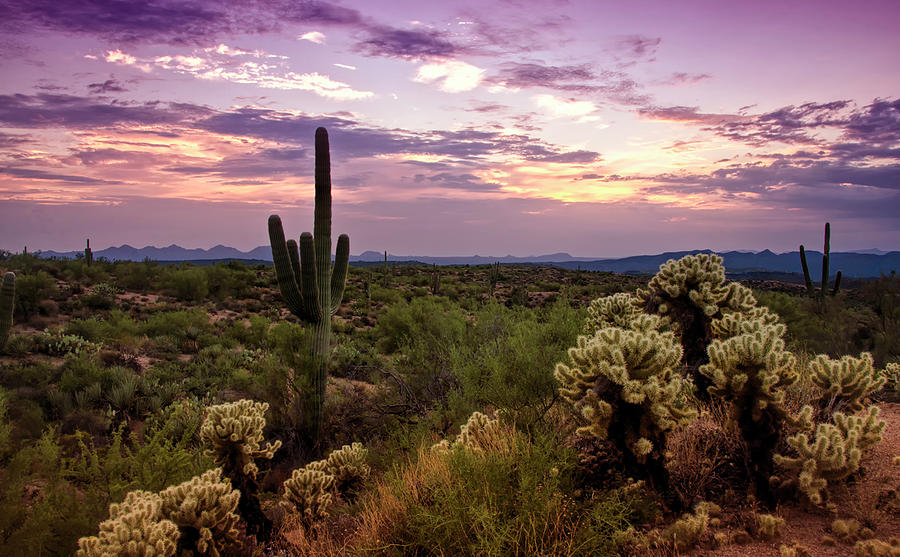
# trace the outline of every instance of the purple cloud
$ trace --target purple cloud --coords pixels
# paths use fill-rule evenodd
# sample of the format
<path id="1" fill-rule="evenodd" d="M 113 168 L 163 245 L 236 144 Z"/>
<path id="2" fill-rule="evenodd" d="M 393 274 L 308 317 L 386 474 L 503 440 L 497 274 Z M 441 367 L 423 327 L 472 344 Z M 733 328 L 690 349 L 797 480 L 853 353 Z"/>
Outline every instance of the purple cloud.
<path id="1" fill-rule="evenodd" d="M 449 57 L 459 53 L 460 49 L 452 43 L 441 33 L 434 31 L 404 30 L 386 26 L 371 26 L 367 32 L 367 38 L 357 43 L 355 47 L 357 51 L 369 56 L 378 56 L 417 59 L 431 57 Z"/>
<path id="2" fill-rule="evenodd" d="M 175 103 L 167 105 L 160 103 L 128 104 L 115 102 L 105 103 L 92 99 L 70 95 L 50 94 L 41 94 L 33 95 L 15 94 L 13 95 L 0 95 L 0 122 L 12 127 L 29 128 L 63 127 L 77 129 L 103 127 L 127 124 L 173 124 L 212 111 L 203 107 Z"/>
<path id="3" fill-rule="evenodd" d="M 94 94 L 102 94 L 116 92 L 123 92 L 127 90 L 122 84 L 114 79 L 109 79 L 101 83 L 92 83 L 88 85 L 89 91 Z"/>
<path id="4" fill-rule="evenodd" d="M 24 178 L 32 180 L 42 180 L 55 181 L 75 184 L 98 185 L 118 185 L 123 183 L 120 181 L 99 179 L 81 176 L 51 173 L 45 171 L 21 168 L 4 167 L 6 168 L 0 168 L 0 174 L 5 174 L 19 178 Z"/>
<path id="5" fill-rule="evenodd" d="M 891 101 L 887 100 L 876 100 L 862 112 L 853 113 L 846 124 L 845 133 L 846 138 L 881 144 L 892 143 L 900 143 L 900 99 Z"/>

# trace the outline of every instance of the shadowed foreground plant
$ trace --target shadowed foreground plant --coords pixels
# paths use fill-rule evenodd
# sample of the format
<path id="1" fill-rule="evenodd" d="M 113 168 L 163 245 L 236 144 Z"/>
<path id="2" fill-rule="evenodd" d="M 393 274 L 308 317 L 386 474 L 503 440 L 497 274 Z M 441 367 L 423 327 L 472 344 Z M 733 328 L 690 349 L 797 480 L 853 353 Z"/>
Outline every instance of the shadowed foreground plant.
<path id="1" fill-rule="evenodd" d="M 162 501 L 161 512 L 163 517 L 173 522 L 178 526 L 181 533 L 178 543 L 178 551 L 194 551 L 198 554 L 218 557 L 231 555 L 241 547 L 236 526 L 240 518 L 234 511 L 238 508 L 240 493 L 232 488 L 228 481 L 223 481 L 221 469 L 216 468 L 179 485 L 168 488 L 159 493 Z"/>
<path id="2" fill-rule="evenodd" d="M 178 526 L 170 520 L 163 518 L 161 511 L 162 499 L 159 495 L 144 491 L 134 491 L 127 494 L 124 502 L 111 504 L 109 511 L 110 518 L 100 523 L 98 536 L 80 538 L 76 557 L 100 557 L 124 555 L 131 556 L 154 556 L 167 557 L 175 555 L 179 533 Z"/>
<path id="3" fill-rule="evenodd" d="M 210 407 L 200 431 L 201 439 L 212 447 L 208 452 L 214 457 L 217 465 L 222 467 L 225 475 L 240 492 L 240 502 L 237 508 L 247 524 L 248 532 L 255 535 L 263 541 L 270 537 L 272 525 L 270 521 L 262 511 L 258 498 L 257 467 L 255 460 L 260 458 L 271 459 L 281 445 L 281 441 L 266 444 L 265 448 L 260 447 L 263 441 L 263 430 L 266 424 L 264 415 L 268 408 L 268 404 L 245 400 Z"/>
<path id="4" fill-rule="evenodd" d="M 774 494 L 769 485 L 772 474 L 772 458 L 784 428 L 798 422 L 783 405 L 786 388 L 798 380 L 794 356 L 786 351 L 782 337 L 785 326 L 760 324 L 749 328 L 753 331 L 723 340 L 714 340 L 708 349 L 710 362 L 699 369 L 713 384 L 709 389 L 710 393 L 733 403 L 732 418 L 737 424 L 748 447 L 752 477 L 759 497 L 770 508 L 774 503 Z M 800 419 L 808 419 L 811 408 L 807 407 Z"/>
<path id="5" fill-rule="evenodd" d="M 561 384 L 560 393 L 588 424 L 577 429 L 578 434 L 610 440 L 623 453 L 626 469 L 650 480 L 655 488 L 670 497 L 669 478 L 664 462 L 667 432 L 694 419 L 697 413 L 685 403 L 685 383 L 676 370 L 683 353 L 672 332 L 663 333 L 641 326 L 642 330 L 629 330 L 611 327 L 599 330 L 594 336 L 579 336 L 576 346 L 568 350 L 572 366 L 559 363 L 554 374 Z M 654 316 L 642 317 L 659 321 Z"/>

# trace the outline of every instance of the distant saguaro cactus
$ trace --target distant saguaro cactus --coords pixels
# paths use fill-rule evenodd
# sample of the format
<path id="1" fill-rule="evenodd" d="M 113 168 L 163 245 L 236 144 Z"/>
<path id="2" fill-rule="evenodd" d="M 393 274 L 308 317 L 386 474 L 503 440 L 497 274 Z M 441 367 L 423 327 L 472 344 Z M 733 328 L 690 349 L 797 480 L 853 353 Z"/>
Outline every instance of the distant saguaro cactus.
<path id="1" fill-rule="evenodd" d="M 86 239 L 86 247 L 84 251 L 85 261 L 89 267 L 93 262 L 93 256 L 92 251 L 90 247 L 90 243 L 89 239 Z"/>
<path id="2" fill-rule="evenodd" d="M 4 275 L 0 292 L 0 351 L 4 348 L 12 329 L 14 304 L 15 282 L 15 274 L 12 272 L 8 272 Z"/>
<path id="3" fill-rule="evenodd" d="M 821 288 L 818 295 L 823 298 L 827 291 L 829 276 L 830 252 L 830 223 L 826 222 L 825 227 L 824 246 L 822 267 Z M 800 251 L 801 265 L 808 294 L 811 296 L 815 295 L 815 292 L 810 275 L 804 246 L 800 245 Z M 836 295 L 839 291 L 842 275 L 841 271 L 838 271 L 835 277 L 835 281 L 831 295 Z"/>
<path id="4" fill-rule="evenodd" d="M 327 378 L 327 364 L 330 352 L 331 315 L 335 314 L 341 302 L 346 282 L 349 256 L 349 237 L 345 234 L 340 235 L 337 242 L 335 261 L 333 271 L 331 264 L 331 192 L 330 157 L 327 130 L 319 127 L 315 135 L 315 194 L 314 231 L 301 233 L 299 245 L 293 239 L 286 242 L 280 217 L 276 215 L 269 216 L 268 227 L 277 280 L 282 294 L 291 312 L 302 320 L 314 326 L 313 352 L 315 369 L 311 375 L 312 391 L 308 399 L 309 429 L 314 447 L 318 445 L 321 432 L 322 414 Z"/>

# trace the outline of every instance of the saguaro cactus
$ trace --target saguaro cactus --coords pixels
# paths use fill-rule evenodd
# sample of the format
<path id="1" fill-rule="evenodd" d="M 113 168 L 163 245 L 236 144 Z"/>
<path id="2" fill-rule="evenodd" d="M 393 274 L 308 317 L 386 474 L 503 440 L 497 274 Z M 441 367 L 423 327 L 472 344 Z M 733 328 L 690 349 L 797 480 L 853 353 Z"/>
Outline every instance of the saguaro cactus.
<path id="1" fill-rule="evenodd" d="M 827 291 L 829 275 L 830 253 L 830 223 L 826 222 L 825 227 L 824 246 L 822 266 L 821 288 L 819 296 L 824 298 Z M 811 296 L 815 295 L 815 292 L 810 275 L 804 246 L 800 245 L 800 252 L 801 264 L 805 282 L 808 293 Z M 839 291 L 842 275 L 841 271 L 838 271 L 835 277 L 835 281 L 831 295 L 836 295 Z"/>
<path id="2" fill-rule="evenodd" d="M 0 351 L 4 348 L 12 328 L 14 304 L 15 282 L 15 274 L 12 272 L 8 272 L 4 275 L 0 292 Z"/>
<path id="3" fill-rule="evenodd" d="M 292 240 L 286 242 L 280 217 L 276 215 L 269 216 L 268 227 L 275 269 L 280 290 L 291 312 L 302 320 L 314 326 L 313 352 L 315 367 L 311 374 L 311 392 L 308 400 L 309 432 L 315 447 L 320 436 L 327 375 L 327 363 L 330 353 L 331 315 L 335 314 L 341 302 L 346 282 L 349 253 L 349 237 L 345 234 L 340 235 L 337 242 L 335 261 L 333 271 L 331 265 L 331 192 L 330 157 L 327 130 L 320 127 L 315 132 L 315 194 L 314 231 L 301 233 L 299 244 Z"/>
<path id="4" fill-rule="evenodd" d="M 89 239 L 86 239 L 86 247 L 84 251 L 85 261 L 89 267 L 93 262 L 93 256 L 92 251 L 90 247 Z"/>

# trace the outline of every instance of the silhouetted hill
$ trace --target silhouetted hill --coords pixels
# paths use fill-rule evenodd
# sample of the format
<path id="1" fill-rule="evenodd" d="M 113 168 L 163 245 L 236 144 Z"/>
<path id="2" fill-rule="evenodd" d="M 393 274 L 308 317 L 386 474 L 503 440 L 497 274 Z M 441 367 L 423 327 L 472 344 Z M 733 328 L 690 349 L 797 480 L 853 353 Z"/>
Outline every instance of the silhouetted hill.
<path id="1" fill-rule="evenodd" d="M 498 262 L 505 264 L 548 264 L 570 269 L 627 273 L 655 273 L 662 263 L 690 254 L 713 253 L 709 250 L 692 250 L 610 259 L 597 259 L 572 256 L 565 252 L 525 257 L 511 256 L 424 256 L 388 254 L 388 261 L 395 265 L 414 263 L 445 265 L 480 265 Z M 260 246 L 245 253 L 231 247 L 220 245 L 207 249 L 189 249 L 174 245 L 161 248 L 153 247 L 136 248 L 126 245 L 93 251 L 95 258 L 138 261 L 148 259 L 165 262 L 234 260 L 272 261 L 270 246 Z M 777 254 L 769 250 L 759 252 L 735 251 L 720 253 L 730 276 L 772 273 L 801 274 L 799 251 Z M 847 277 L 875 277 L 900 269 L 900 251 L 873 253 L 878 250 L 867 250 L 863 252 L 832 252 L 830 267 L 832 275 L 839 270 Z M 351 257 L 351 262 L 369 264 L 383 263 L 384 253 L 370 250 Z M 808 250 L 807 257 L 813 280 L 820 280 L 822 253 Z M 45 251 L 41 256 L 71 258 L 79 256 L 81 251 L 63 252 Z"/>

